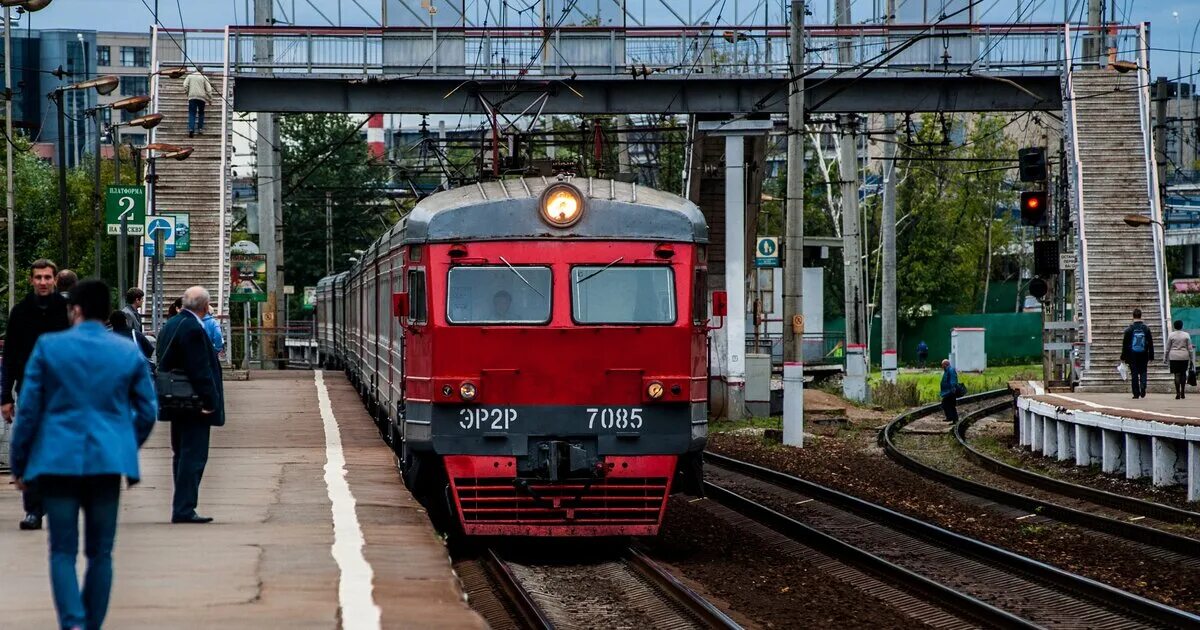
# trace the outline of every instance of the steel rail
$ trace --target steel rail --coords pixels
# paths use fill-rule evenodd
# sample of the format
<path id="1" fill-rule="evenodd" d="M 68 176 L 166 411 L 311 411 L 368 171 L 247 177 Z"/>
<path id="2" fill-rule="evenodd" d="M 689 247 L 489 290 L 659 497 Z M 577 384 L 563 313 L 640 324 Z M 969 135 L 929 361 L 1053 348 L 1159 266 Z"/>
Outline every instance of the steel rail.
<path id="1" fill-rule="evenodd" d="M 1063 522 L 1110 534 L 1128 540 L 1200 558 L 1200 540 L 1155 528 L 1084 511 L 1026 495 L 998 488 L 949 473 L 921 462 L 901 450 L 895 442 L 895 436 L 902 428 L 917 418 L 912 413 L 899 415 L 881 431 L 881 440 L 886 454 L 894 461 L 920 475 L 961 491 Z M 970 423 L 1008 408 L 1012 403 L 1005 401 L 964 414 L 952 432 L 968 454 L 973 453 L 982 456 L 965 444 L 965 427 Z M 1036 487 L 1050 487 L 1032 483 Z M 1142 512 L 1128 509 L 1138 515 Z"/>
<path id="2" fill-rule="evenodd" d="M 843 510 L 849 511 L 880 524 L 926 540 L 959 554 L 967 554 L 1010 572 L 1028 577 L 1049 587 L 1088 601 L 1103 608 L 1120 611 L 1164 627 L 1192 628 L 1200 627 L 1200 616 L 1160 603 L 955 532 L 851 495 L 784 473 L 713 453 L 705 453 L 707 462 L 813 498 Z M 718 498 L 728 498 L 732 493 L 706 481 L 706 485 Z M 918 410 L 913 414 L 930 415 L 938 406 L 930 406 Z M 964 400 L 984 400 L 996 394 L 990 393 L 969 397 Z"/>
<path id="3" fill-rule="evenodd" d="M 1196 525 L 1200 525 L 1200 513 L 1172 506 L 1119 494 L 1057 479 L 1006 463 L 987 455 L 970 444 L 966 437 L 966 431 L 979 417 L 964 416 L 954 428 L 954 436 L 963 448 L 966 457 L 981 468 L 1023 483 L 1072 498 L 1090 501 L 1097 504 L 1167 522 Z"/>
<path id="4" fill-rule="evenodd" d="M 500 589 L 507 600 L 511 605 L 519 623 L 532 630 L 553 630 L 555 626 L 535 602 L 532 597 L 512 572 L 505 561 L 493 549 L 488 549 L 481 555 L 481 561 L 493 583 Z"/>
<path id="5" fill-rule="evenodd" d="M 630 566 L 640 575 L 647 579 L 658 590 L 709 628 L 729 630 L 741 630 L 742 627 L 693 590 L 685 585 L 638 549 L 632 547 L 628 550 L 627 560 Z"/>

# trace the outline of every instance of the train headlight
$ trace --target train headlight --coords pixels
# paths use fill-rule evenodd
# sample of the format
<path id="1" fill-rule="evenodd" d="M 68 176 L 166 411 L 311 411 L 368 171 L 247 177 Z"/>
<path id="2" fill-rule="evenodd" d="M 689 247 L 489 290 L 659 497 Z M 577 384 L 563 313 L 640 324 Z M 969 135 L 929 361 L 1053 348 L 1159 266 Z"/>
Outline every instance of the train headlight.
<path id="1" fill-rule="evenodd" d="M 468 401 L 475 399 L 477 394 L 476 386 L 473 383 L 465 382 L 460 385 L 459 391 L 461 398 Z"/>
<path id="2" fill-rule="evenodd" d="M 656 381 L 650 383 L 647 388 L 647 394 L 649 398 L 656 400 L 661 399 L 664 394 L 664 387 L 662 383 Z"/>
<path id="3" fill-rule="evenodd" d="M 583 197 L 577 188 L 567 183 L 555 183 L 546 188 L 541 197 L 541 212 L 544 220 L 553 226 L 561 228 L 569 227 L 579 221 L 584 211 Z"/>

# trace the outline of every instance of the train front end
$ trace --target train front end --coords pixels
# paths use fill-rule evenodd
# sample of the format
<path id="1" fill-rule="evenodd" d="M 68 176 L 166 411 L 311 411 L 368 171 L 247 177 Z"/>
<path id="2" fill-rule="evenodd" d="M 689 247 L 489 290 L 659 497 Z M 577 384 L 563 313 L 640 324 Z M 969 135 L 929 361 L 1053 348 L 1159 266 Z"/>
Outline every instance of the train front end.
<path id="1" fill-rule="evenodd" d="M 447 500 L 466 535 L 573 536 L 656 535 L 672 489 L 700 487 L 700 458 L 707 430 L 705 225 L 694 205 L 673 195 L 616 182 L 523 180 L 517 195 L 514 182 L 497 182 L 478 187 L 479 200 L 462 200 L 452 209 L 435 205 L 422 217 L 420 208 L 409 218 L 410 260 L 421 268 L 423 286 L 402 299 L 410 316 L 406 347 L 405 445 L 428 471 L 433 462 Z M 412 318 L 414 301 L 426 301 L 422 322 Z"/>

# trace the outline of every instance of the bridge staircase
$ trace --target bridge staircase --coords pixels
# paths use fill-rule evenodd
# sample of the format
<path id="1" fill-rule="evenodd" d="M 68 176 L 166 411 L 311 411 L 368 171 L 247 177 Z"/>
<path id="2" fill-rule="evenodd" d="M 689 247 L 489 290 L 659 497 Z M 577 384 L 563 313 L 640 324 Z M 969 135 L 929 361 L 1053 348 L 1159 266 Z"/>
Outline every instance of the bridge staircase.
<path id="1" fill-rule="evenodd" d="M 1150 391 L 1173 391 L 1169 371 L 1163 366 L 1162 353 L 1170 319 L 1170 309 L 1164 287 L 1165 264 L 1161 223 L 1132 228 L 1123 222 L 1125 215 L 1136 214 L 1161 222 L 1150 122 L 1150 102 L 1143 73 L 1122 73 L 1108 68 L 1069 71 L 1064 85 L 1065 115 L 1071 188 L 1071 207 L 1078 229 L 1076 289 L 1076 313 L 1082 324 L 1081 335 L 1086 348 L 1085 366 L 1077 391 L 1128 391 L 1129 384 L 1121 379 L 1117 369 L 1125 328 L 1130 324 L 1133 308 L 1140 308 L 1154 338 L 1156 360 L 1150 365 L 1149 386 Z"/>
<path id="2" fill-rule="evenodd" d="M 229 161 L 232 143 L 222 132 L 229 133 L 230 125 L 223 125 L 222 116 L 225 110 L 220 96 L 214 97 L 207 107 L 204 133 L 189 138 L 187 124 L 188 106 L 182 80 L 159 75 L 153 80 L 152 95 L 158 112 L 164 115 L 163 122 L 152 131 L 151 142 L 194 148 L 194 152 L 184 161 L 158 158 L 155 162 L 157 178 L 154 188 L 154 210 L 161 214 L 188 213 L 190 222 L 190 249 L 167 260 L 162 273 L 164 310 L 189 287 L 200 284 L 208 289 L 218 316 L 228 314 L 226 280 L 228 271 L 230 234 L 225 210 L 228 206 L 222 170 Z M 208 77 L 220 94 L 231 94 L 219 72 L 209 72 Z M 150 277 L 148 260 L 142 258 L 141 287 L 149 291 Z"/>

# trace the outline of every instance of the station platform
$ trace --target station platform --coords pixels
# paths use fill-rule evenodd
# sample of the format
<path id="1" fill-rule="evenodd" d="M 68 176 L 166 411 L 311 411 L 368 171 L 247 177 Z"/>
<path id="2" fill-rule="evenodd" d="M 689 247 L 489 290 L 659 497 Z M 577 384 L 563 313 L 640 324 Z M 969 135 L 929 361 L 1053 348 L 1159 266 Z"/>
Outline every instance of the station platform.
<path id="1" fill-rule="evenodd" d="M 213 430 L 209 462 L 201 488 L 199 513 L 217 519 L 208 525 L 169 525 L 172 489 L 169 427 L 160 423 L 141 453 L 143 483 L 123 492 L 114 559 L 114 588 L 106 628 L 483 628 L 486 624 L 466 605 L 446 552 L 423 511 L 398 478 L 390 450 L 383 444 L 352 387 L 340 372 L 253 372 L 248 380 L 226 382 L 227 425 Z M 48 573 L 46 531 L 22 532 L 16 526 L 22 514 L 19 494 L 10 483 L 0 484 L 0 628 L 44 628 L 56 626 Z"/>
<path id="2" fill-rule="evenodd" d="M 1146 398 L 1134 400 L 1128 393 L 1045 393 L 1024 389 L 1017 399 L 1019 445 L 1061 461 L 1073 461 L 1080 466 L 1098 465 L 1106 473 L 1123 475 L 1130 479 L 1150 476 L 1155 486 L 1186 484 L 1188 501 L 1200 501 L 1200 418 L 1195 399 L 1175 400 L 1173 394 L 1151 394 Z"/>

